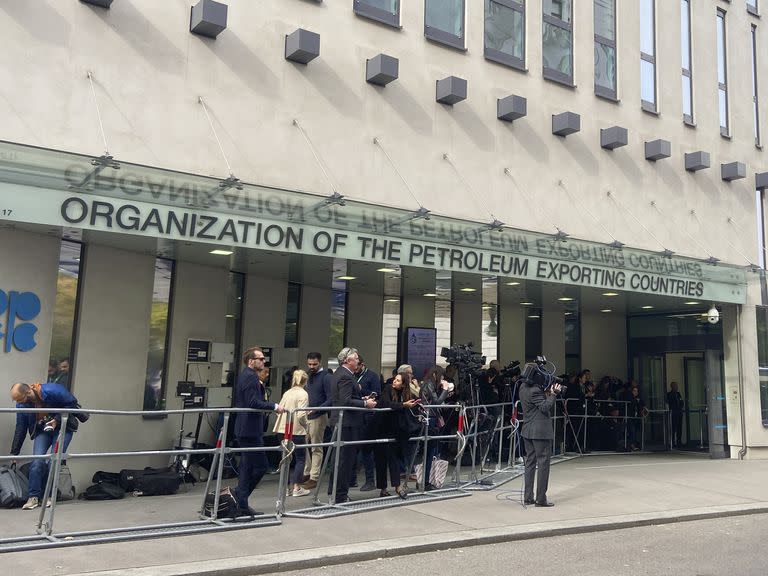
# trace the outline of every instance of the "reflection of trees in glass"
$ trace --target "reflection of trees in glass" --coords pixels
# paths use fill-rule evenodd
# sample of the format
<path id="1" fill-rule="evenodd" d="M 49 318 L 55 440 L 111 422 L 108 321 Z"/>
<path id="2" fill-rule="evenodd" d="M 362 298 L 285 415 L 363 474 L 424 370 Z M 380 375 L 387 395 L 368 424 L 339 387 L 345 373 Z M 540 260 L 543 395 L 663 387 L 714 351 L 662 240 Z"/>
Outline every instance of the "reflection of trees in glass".
<path id="1" fill-rule="evenodd" d="M 57 283 L 57 290 L 54 314 L 54 321 L 50 355 L 57 360 L 70 356 L 72 341 L 72 337 L 78 282 L 79 278 L 59 273 Z"/>
<path id="2" fill-rule="evenodd" d="M 616 85 L 616 73 L 615 52 L 613 48 L 599 43 L 595 43 L 595 84 L 615 91 Z"/>
<path id="3" fill-rule="evenodd" d="M 170 296 L 173 272 L 173 261 L 157 258 L 155 268 L 155 274 L 153 292 L 153 300 L 150 315 L 150 324 L 143 409 L 148 410 L 164 409 L 163 389 L 166 345 L 168 325 Z"/>
<path id="4" fill-rule="evenodd" d="M 522 59 L 523 32 L 522 19 L 522 13 L 489 0 L 485 0 L 485 46 L 490 49 L 500 51 L 518 58 Z"/>
<path id="5" fill-rule="evenodd" d="M 463 0 L 427 0 L 425 20 L 427 26 L 452 34 L 458 37 L 463 37 Z"/>
<path id="6" fill-rule="evenodd" d="M 331 318 L 329 334 L 329 342 L 328 357 L 332 358 L 338 355 L 338 353 L 344 346 L 344 331 L 346 303 L 346 293 L 342 291 L 332 291 L 332 297 Z"/>
<path id="7" fill-rule="evenodd" d="M 572 74 L 571 67 L 571 32 L 548 23 L 544 21 L 543 28 L 543 53 L 544 67 L 548 69 L 558 71 L 569 76 Z"/>

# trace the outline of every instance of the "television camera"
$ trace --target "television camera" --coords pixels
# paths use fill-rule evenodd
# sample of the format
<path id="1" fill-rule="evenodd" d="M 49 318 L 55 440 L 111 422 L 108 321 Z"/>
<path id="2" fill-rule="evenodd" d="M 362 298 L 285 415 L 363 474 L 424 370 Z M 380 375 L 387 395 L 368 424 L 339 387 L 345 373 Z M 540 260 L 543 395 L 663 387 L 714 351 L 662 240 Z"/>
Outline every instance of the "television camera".
<path id="1" fill-rule="evenodd" d="M 521 377 L 524 381 L 530 385 L 536 385 L 543 391 L 551 389 L 558 394 L 563 394 L 567 391 L 567 386 L 563 385 L 563 379 L 555 375 L 555 365 L 548 361 L 544 355 L 536 356 L 534 361 L 526 364 Z M 547 364 L 552 364 L 552 370 L 548 369 Z"/>

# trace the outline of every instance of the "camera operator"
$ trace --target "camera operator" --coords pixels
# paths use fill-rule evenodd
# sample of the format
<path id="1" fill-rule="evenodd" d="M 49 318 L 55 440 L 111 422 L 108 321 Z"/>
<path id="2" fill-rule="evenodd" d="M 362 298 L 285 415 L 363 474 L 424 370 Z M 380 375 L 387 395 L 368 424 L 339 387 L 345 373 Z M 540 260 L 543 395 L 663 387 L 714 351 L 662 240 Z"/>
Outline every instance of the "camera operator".
<path id="1" fill-rule="evenodd" d="M 523 385 L 520 389 L 520 397 L 524 414 L 522 433 L 526 450 L 524 484 L 524 503 L 528 505 L 533 504 L 538 507 L 550 507 L 555 505 L 548 501 L 546 495 L 548 485 L 552 444 L 554 433 L 550 419 L 556 396 L 562 389 L 558 379 L 543 370 L 543 364 L 547 361 L 542 357 L 537 357 L 535 366 L 527 365 Z M 534 501 L 533 484 L 537 469 L 536 497 Z"/>

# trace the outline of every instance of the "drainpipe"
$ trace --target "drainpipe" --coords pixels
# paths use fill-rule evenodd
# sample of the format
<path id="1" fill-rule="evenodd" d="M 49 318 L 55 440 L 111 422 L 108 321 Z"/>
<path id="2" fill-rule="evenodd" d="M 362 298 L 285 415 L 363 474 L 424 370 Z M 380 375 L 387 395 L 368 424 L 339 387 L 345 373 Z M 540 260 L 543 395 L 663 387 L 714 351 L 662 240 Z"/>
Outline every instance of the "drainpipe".
<path id="1" fill-rule="evenodd" d="M 745 407 L 744 400 L 744 380 L 742 354 L 742 325 L 741 318 L 742 306 L 737 304 L 737 345 L 738 365 L 739 377 L 738 375 L 739 397 L 740 418 L 741 426 L 741 448 L 738 453 L 738 459 L 743 460 L 747 452 Z"/>

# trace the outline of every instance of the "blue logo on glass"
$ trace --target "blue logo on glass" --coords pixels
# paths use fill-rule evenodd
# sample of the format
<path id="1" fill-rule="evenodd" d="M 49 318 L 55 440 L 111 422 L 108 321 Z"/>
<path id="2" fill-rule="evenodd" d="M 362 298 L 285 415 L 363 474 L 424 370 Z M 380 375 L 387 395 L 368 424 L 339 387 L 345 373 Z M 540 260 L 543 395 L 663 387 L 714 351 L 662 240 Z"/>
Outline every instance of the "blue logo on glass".
<path id="1" fill-rule="evenodd" d="M 0 289 L 0 339 L 4 339 L 3 348 L 4 353 L 11 352 L 12 348 L 25 352 L 32 350 L 36 345 L 35 336 L 37 332 L 37 326 L 29 322 L 37 317 L 41 310 L 41 303 L 39 297 L 31 292 L 23 292 L 11 291 L 7 293 Z"/>

